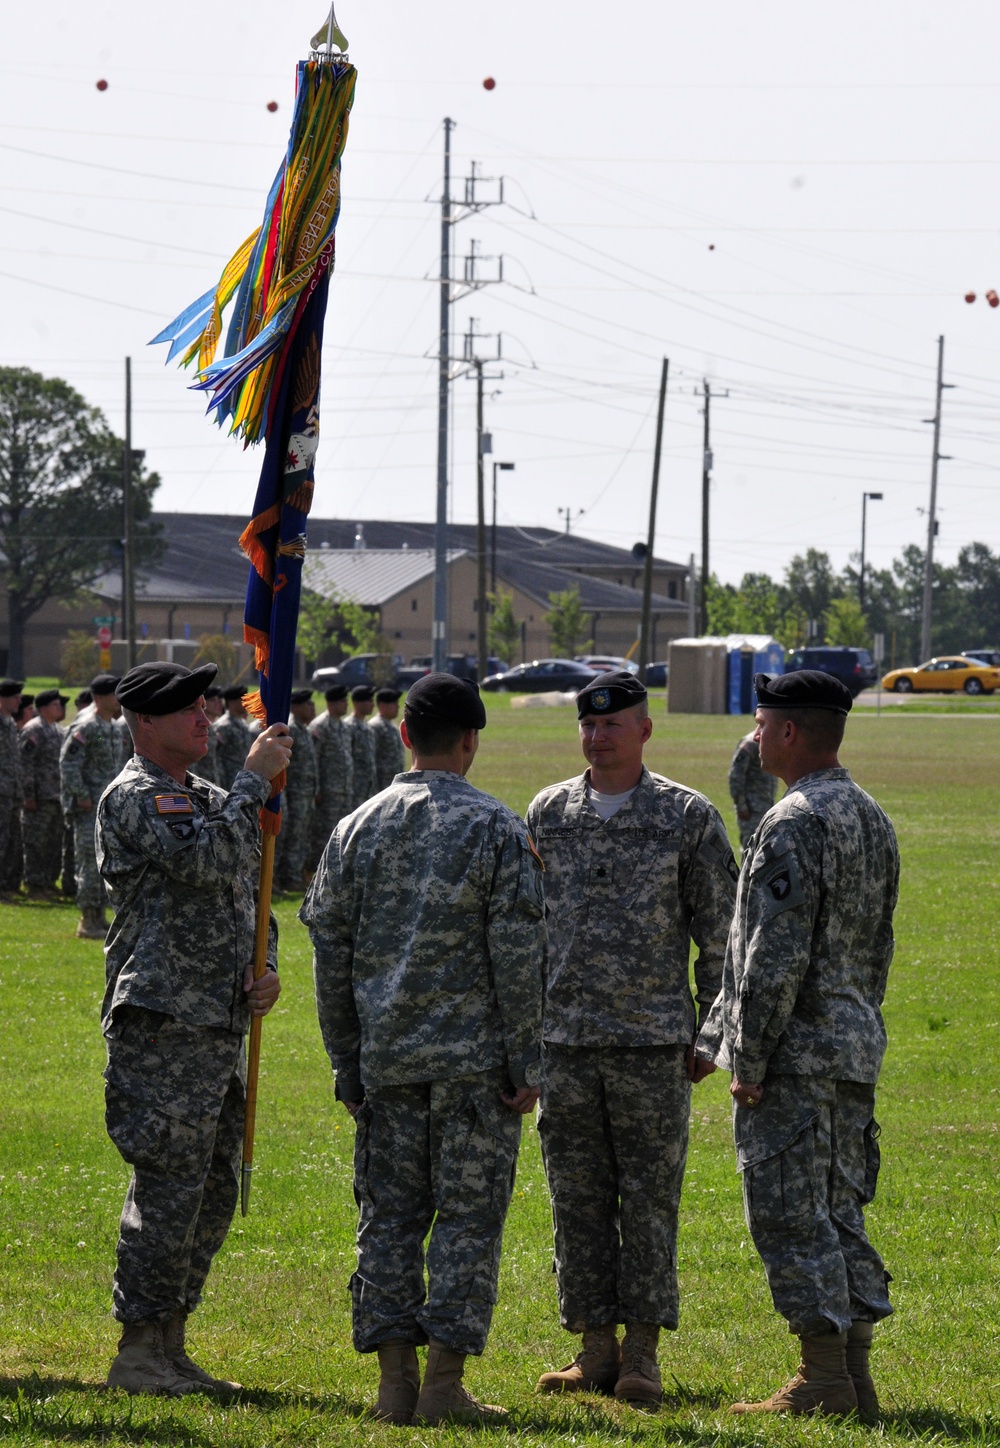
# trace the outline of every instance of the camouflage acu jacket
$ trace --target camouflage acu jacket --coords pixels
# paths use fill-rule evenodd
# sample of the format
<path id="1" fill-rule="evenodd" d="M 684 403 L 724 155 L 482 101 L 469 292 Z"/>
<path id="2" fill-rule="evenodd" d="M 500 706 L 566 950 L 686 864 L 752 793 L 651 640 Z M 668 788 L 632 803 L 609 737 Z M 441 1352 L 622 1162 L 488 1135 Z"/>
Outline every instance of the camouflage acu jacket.
<path id="1" fill-rule="evenodd" d="M 213 766 L 215 780 L 225 791 L 230 789 L 237 775 L 242 769 L 252 742 L 252 736 L 247 722 L 227 712 L 214 722 L 211 727 L 215 742 Z"/>
<path id="2" fill-rule="evenodd" d="M 406 771 L 406 752 L 398 728 L 392 721 L 377 715 L 372 720 L 369 727 L 375 738 L 375 767 L 376 771 L 375 786 L 377 792 L 387 787 L 392 781 L 396 774 Z"/>
<path id="3" fill-rule="evenodd" d="M 293 742 L 292 754 L 287 769 L 286 793 L 291 796 L 311 802 L 315 797 L 318 787 L 318 773 L 314 740 L 307 727 L 292 717 L 289 721 L 289 729 Z"/>
<path id="4" fill-rule="evenodd" d="M 18 729 L 12 717 L 5 714 L 0 714 L 0 796 L 20 801 L 22 797 L 22 777 Z"/>
<path id="5" fill-rule="evenodd" d="M 376 789 L 376 769 L 375 738 L 365 718 L 351 715 L 343 722 L 351 753 L 352 767 L 351 808 L 356 808 L 374 794 Z"/>
<path id="6" fill-rule="evenodd" d="M 589 773 L 542 790 L 529 807 L 526 824 L 544 863 L 550 956 L 543 1038 L 557 1044 L 633 1046 L 690 1043 L 697 1029 L 688 968 L 691 938 L 700 948 L 695 966 L 696 1000 L 704 1015 L 717 995 L 733 905 L 736 865 L 720 815 L 706 797 L 645 769 L 635 792 L 619 812 L 605 823 L 587 801 Z"/>
<path id="7" fill-rule="evenodd" d="M 59 802 L 61 797 L 60 757 L 65 731 L 56 723 L 37 716 L 26 724 L 20 735 L 20 755 L 24 799 L 39 802 Z"/>
<path id="8" fill-rule="evenodd" d="M 62 745 L 60 764 L 63 805 L 66 812 L 77 812 L 81 803 L 88 798 L 94 807 L 104 790 L 121 770 L 131 751 L 131 745 L 126 746 L 126 733 L 117 721 L 104 721 L 93 711 L 82 721 L 78 718 L 68 729 Z"/>
<path id="9" fill-rule="evenodd" d="M 520 820 L 505 806 L 453 773 L 411 771 L 336 826 L 300 912 L 315 946 L 314 967 L 319 1020 L 342 1100 L 360 1100 L 364 1086 L 442 1079 L 505 1065 L 515 1087 L 525 1084 L 525 1072 L 539 1057 L 545 939 L 541 869 Z"/>
<path id="10" fill-rule="evenodd" d="M 728 777 L 729 791 L 738 812 L 742 814 L 756 815 L 770 809 L 775 801 L 777 780 L 772 776 L 764 773 L 761 768 L 759 747 L 751 734 L 741 740 L 732 758 Z"/>
<path id="11" fill-rule="evenodd" d="M 270 783 L 254 773 L 240 771 L 229 794 L 189 773 L 184 786 L 149 760 L 136 755 L 103 794 L 97 810 L 96 843 L 98 865 L 116 914 L 106 945 L 107 988 L 101 1012 L 105 1031 L 115 1008 L 124 1003 L 164 1012 L 185 1023 L 244 1031 L 250 1021 L 242 985 L 243 971 L 253 956 L 255 917 L 254 897 L 259 857 L 259 809 L 270 793 Z M 270 959 L 274 963 L 277 931 L 272 919 Z"/>
<path id="12" fill-rule="evenodd" d="M 813 772 L 798 781 L 764 819 L 743 861 L 721 992 L 698 1042 L 698 1050 L 747 1082 L 763 1082 L 768 1072 L 816 1076 L 870 1083 L 876 1082 L 887 1041 L 881 1010 L 893 948 L 892 918 L 898 892 L 899 858 L 893 826 L 879 806 L 841 768 Z"/>
<path id="13" fill-rule="evenodd" d="M 308 727 L 315 746 L 319 784 L 320 806 L 325 811 L 349 812 L 351 806 L 353 767 L 349 735 L 342 720 L 325 712 L 317 717 Z"/>

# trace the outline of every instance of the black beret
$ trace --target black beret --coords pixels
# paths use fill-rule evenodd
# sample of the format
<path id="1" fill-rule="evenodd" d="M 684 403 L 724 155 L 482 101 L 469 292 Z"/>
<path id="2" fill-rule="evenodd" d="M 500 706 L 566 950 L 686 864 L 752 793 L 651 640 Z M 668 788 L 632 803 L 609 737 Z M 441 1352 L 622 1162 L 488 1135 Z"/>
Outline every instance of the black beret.
<path id="1" fill-rule="evenodd" d="M 648 696 L 645 687 L 637 676 L 626 670 L 605 672 L 578 692 L 576 699 L 579 719 L 589 714 L 609 715 L 630 708 L 646 700 Z"/>
<path id="2" fill-rule="evenodd" d="M 143 663 L 128 671 L 117 687 L 117 696 L 123 707 L 137 713 L 160 716 L 177 712 L 189 706 L 202 696 L 217 673 L 217 665 L 211 662 L 192 671 L 177 663 L 162 661 Z"/>
<path id="3" fill-rule="evenodd" d="M 290 699 L 291 704 L 296 705 L 306 704 L 312 701 L 313 693 L 312 688 L 302 688 L 292 692 Z"/>
<path id="4" fill-rule="evenodd" d="M 22 693 L 21 698 L 21 705 L 22 707 L 35 704 L 36 700 L 36 696 L 31 693 Z"/>
<path id="5" fill-rule="evenodd" d="M 376 703 L 390 703 L 398 701 L 403 691 L 397 688 L 391 687 L 382 687 L 377 689 L 374 696 Z"/>
<path id="6" fill-rule="evenodd" d="M 213 683 L 204 689 L 204 697 L 207 699 L 220 699 L 224 696 L 220 685 Z"/>
<path id="7" fill-rule="evenodd" d="M 0 683 L 0 697 L 8 698 L 17 696 L 21 694 L 23 689 L 23 681 L 19 682 L 5 677 Z"/>
<path id="8" fill-rule="evenodd" d="M 351 697 L 352 701 L 364 702 L 372 700 L 375 691 L 373 685 L 369 684 L 362 684 L 354 687 L 351 691 Z"/>
<path id="9" fill-rule="evenodd" d="M 348 687 L 344 684 L 332 684 L 325 690 L 324 697 L 328 702 L 338 702 L 346 699 L 348 695 Z"/>
<path id="10" fill-rule="evenodd" d="M 117 693 L 117 689 L 122 677 L 108 673 L 100 673 L 90 681 L 89 688 L 94 698 Z"/>
<path id="11" fill-rule="evenodd" d="M 74 701 L 75 707 L 79 710 L 87 706 L 92 702 L 93 696 L 90 689 L 84 689 L 78 693 Z"/>
<path id="12" fill-rule="evenodd" d="M 69 696 L 63 696 L 58 689 L 53 688 L 41 691 L 35 698 L 35 703 L 37 709 L 58 701 L 63 705 L 69 702 Z"/>
<path id="13" fill-rule="evenodd" d="M 826 710 L 845 715 L 852 709 L 853 700 L 850 690 L 836 676 L 817 670 L 802 670 L 771 676 L 760 672 L 753 677 L 759 706 L 785 709 L 806 708 Z"/>
<path id="14" fill-rule="evenodd" d="M 486 726 L 487 716 L 477 685 L 445 673 L 429 673 L 416 681 L 407 692 L 404 715 L 418 719 L 480 730 Z"/>
<path id="15" fill-rule="evenodd" d="M 249 691 L 245 685 L 228 685 L 222 692 L 221 696 L 226 702 L 241 698 Z"/>

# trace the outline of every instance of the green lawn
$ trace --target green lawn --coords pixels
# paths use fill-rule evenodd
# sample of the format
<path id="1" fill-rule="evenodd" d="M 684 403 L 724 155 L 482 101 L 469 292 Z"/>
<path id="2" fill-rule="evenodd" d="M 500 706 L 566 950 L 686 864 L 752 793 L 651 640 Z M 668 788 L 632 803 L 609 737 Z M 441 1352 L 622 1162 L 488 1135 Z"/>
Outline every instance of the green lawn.
<path id="1" fill-rule="evenodd" d="M 761 1395 L 781 1384 L 792 1363 L 792 1341 L 774 1312 L 744 1224 L 730 1137 L 727 1079 L 718 1074 L 697 1089 L 680 1242 L 683 1321 L 660 1352 L 668 1403 L 649 1417 L 602 1399 L 542 1400 L 532 1390 L 539 1371 L 567 1362 L 576 1348 L 557 1324 L 547 1198 L 535 1131 L 529 1122 L 506 1238 L 500 1300 L 487 1353 L 467 1374 L 473 1391 L 511 1408 L 519 1438 L 552 1443 L 747 1445 L 852 1442 L 877 1434 L 895 1441 L 1000 1443 L 1000 1200 L 994 1175 L 1000 1140 L 1000 1090 L 995 1063 L 1000 1017 L 997 869 L 1000 719 L 980 713 L 915 714 L 910 709 L 853 715 L 843 759 L 893 816 L 900 836 L 904 868 L 896 957 L 887 1005 L 890 1047 L 881 1087 L 883 1174 L 869 1224 L 893 1274 L 897 1315 L 879 1330 L 874 1364 L 887 1419 L 879 1430 L 820 1421 L 741 1421 L 724 1416 L 732 1396 Z M 127 1173 L 103 1133 L 99 1007 L 104 977 L 99 946 L 74 940 L 71 907 L 30 903 L 0 906 L 0 1082 L 0 1433 L 12 1442 L 193 1445 L 467 1443 L 480 1433 L 380 1427 L 364 1413 L 374 1400 L 376 1364 L 350 1348 L 347 1282 L 353 1264 L 352 1126 L 333 1096 L 313 1013 L 308 942 L 289 899 L 278 902 L 284 995 L 265 1027 L 253 1200 L 216 1262 L 191 1338 L 205 1365 L 241 1379 L 250 1389 L 238 1402 L 134 1400 L 99 1390 L 116 1342 L 108 1300 L 118 1213 Z M 473 780 L 522 810 L 540 785 L 578 772 L 573 710 L 513 709 L 505 698 L 492 703 Z M 658 701 L 649 765 L 706 791 L 733 824 L 724 781 L 744 720 L 663 715 Z"/>

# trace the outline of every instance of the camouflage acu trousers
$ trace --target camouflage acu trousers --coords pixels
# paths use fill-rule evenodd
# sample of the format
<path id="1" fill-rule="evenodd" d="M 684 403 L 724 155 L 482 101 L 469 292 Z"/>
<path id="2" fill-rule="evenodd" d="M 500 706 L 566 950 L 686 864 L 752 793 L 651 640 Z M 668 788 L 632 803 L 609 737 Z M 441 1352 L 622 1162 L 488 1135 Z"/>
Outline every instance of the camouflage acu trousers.
<path id="1" fill-rule="evenodd" d="M 544 1043 L 545 1077 L 538 1128 L 552 1204 L 560 1322 L 569 1332 L 582 1332 L 586 1326 L 637 1320 L 676 1329 L 679 1311 L 676 1252 L 679 1201 L 687 1153 L 690 1096 L 685 1047 L 567 1047 Z"/>
<path id="2" fill-rule="evenodd" d="M 76 888 L 74 898 L 81 911 L 87 909 L 103 910 L 107 902 L 105 888 L 97 868 L 95 835 L 96 823 L 96 807 L 88 812 L 76 812 L 73 816 L 74 865 Z"/>
<path id="3" fill-rule="evenodd" d="M 107 1042 L 106 1121 L 109 1137 L 133 1171 L 122 1212 L 113 1293 L 113 1314 L 120 1321 L 162 1320 L 178 1311 L 189 1312 L 197 1305 L 213 1258 L 226 1237 L 237 1202 L 245 1100 L 245 1061 L 242 1036 L 222 1029 L 186 1025 L 160 1013 L 127 1006 L 116 1008 Z"/>
<path id="4" fill-rule="evenodd" d="M 745 850 L 752 836 L 757 829 L 767 811 L 771 808 L 771 803 L 758 810 L 752 811 L 748 818 L 744 820 L 737 816 L 737 821 L 739 833 L 741 850 Z"/>
<path id="5" fill-rule="evenodd" d="M 351 1280 L 354 1347 L 367 1353 L 393 1338 L 421 1344 L 431 1337 L 464 1354 L 480 1354 L 484 1349 L 495 1303 L 503 1227 L 511 1196 L 522 1120 L 502 1104 L 499 1093 L 510 1089 L 505 1070 L 495 1069 L 452 1079 L 370 1089 L 356 1119 L 355 1194 L 360 1210 L 357 1243 L 357 1270 Z"/>
<path id="6" fill-rule="evenodd" d="M 39 802 L 35 811 L 22 811 L 23 858 L 25 882 L 29 887 L 51 889 L 60 875 L 63 838 L 63 816 L 59 801 L 48 800 Z"/>
<path id="7" fill-rule="evenodd" d="M 734 1107 L 734 1127 L 747 1223 L 765 1270 L 775 1307 L 788 1321 L 792 1332 L 802 1336 L 849 1329 L 852 1320 L 878 1321 L 892 1313 L 884 1264 L 866 1236 L 863 1207 L 874 1198 L 879 1165 L 878 1129 L 874 1119 L 874 1086 L 815 1077 L 767 1075 L 763 1100 L 754 1108 Z"/>
<path id="8" fill-rule="evenodd" d="M 20 810 L 20 802 L 3 797 L 0 801 L 0 812 L 6 818 L 0 819 L 0 891 L 14 893 L 19 891 L 22 878 L 22 834 Z"/>
<path id="9" fill-rule="evenodd" d="M 303 878 L 312 833 L 314 804 L 311 796 L 285 792 L 282 799 L 282 824 L 277 838 L 274 874 L 280 889 L 302 892 Z"/>

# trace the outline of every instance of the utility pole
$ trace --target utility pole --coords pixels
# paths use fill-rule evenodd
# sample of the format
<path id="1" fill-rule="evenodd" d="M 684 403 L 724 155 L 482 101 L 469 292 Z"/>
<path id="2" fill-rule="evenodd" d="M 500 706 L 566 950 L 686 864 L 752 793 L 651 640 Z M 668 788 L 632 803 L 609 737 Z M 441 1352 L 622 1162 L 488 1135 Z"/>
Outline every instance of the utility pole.
<path id="1" fill-rule="evenodd" d="M 708 630 L 708 587 L 710 575 L 709 560 L 709 546 L 710 484 L 713 465 L 713 455 L 710 443 L 710 405 L 712 393 L 707 378 L 703 383 L 704 410 L 702 490 L 702 547 L 700 603 L 700 632 L 703 636 Z M 716 397 L 728 397 L 728 390 L 722 393 L 716 393 Z"/>
<path id="2" fill-rule="evenodd" d="M 883 500 L 883 492 L 864 491 L 863 495 L 860 566 L 859 575 L 859 607 L 863 614 L 865 606 L 865 570 L 866 548 L 866 506 L 868 500 Z"/>
<path id="3" fill-rule="evenodd" d="M 455 207 L 451 194 L 451 134 L 457 124 L 447 116 L 444 121 L 444 156 L 441 213 L 439 292 L 437 471 L 435 545 L 434 613 L 432 631 L 433 666 L 436 672 L 443 670 L 448 638 L 448 583 L 447 568 L 449 388 L 455 374 L 452 370 L 450 308 L 459 297 L 487 283 L 475 277 L 476 254 L 474 248 L 466 262 L 464 285 L 454 288 L 451 273 L 451 235 L 453 226 L 466 217 L 489 206 L 503 203 L 503 178 L 499 183 L 499 193 L 496 199 L 481 201 L 476 196 L 476 186 L 482 179 L 474 161 L 464 182 L 465 204 Z M 498 278 L 489 280 L 502 280 L 502 261 Z"/>
<path id="4" fill-rule="evenodd" d="M 484 430 L 483 401 L 485 359 L 477 354 L 475 343 L 485 339 L 475 331 L 476 319 L 470 319 L 469 330 L 465 335 L 463 361 L 466 367 L 466 375 L 475 375 L 477 391 L 477 666 L 479 680 L 486 678 L 488 653 L 487 642 L 486 547 L 484 461 L 485 452 L 491 449 L 491 440 Z M 501 337 L 497 335 L 497 360 L 501 354 Z M 490 380 L 502 379 L 503 373 L 490 374 Z"/>
<path id="5" fill-rule="evenodd" d="M 639 680 L 645 682 L 647 664 L 651 662 L 650 637 L 652 581 L 658 490 L 669 361 L 664 357 L 662 364 L 650 504 L 649 522 L 646 554 L 644 562 L 643 596 L 639 648 Z"/>
<path id="6" fill-rule="evenodd" d="M 950 458 L 939 453 L 943 390 L 955 386 L 943 383 L 943 367 L 944 335 L 938 338 L 938 354 L 935 413 L 933 418 L 925 421 L 933 424 L 934 430 L 927 542 L 925 561 L 921 636 L 921 659 L 928 659 L 931 655 L 931 643 L 933 600 L 933 563 L 934 541 L 937 533 L 936 510 L 938 462 Z"/>
<path id="7" fill-rule="evenodd" d="M 571 523 L 573 516 L 579 517 L 583 515 L 585 510 L 581 508 L 574 510 L 571 506 L 563 507 L 557 507 L 557 512 L 560 516 L 565 518 L 565 533 L 567 537 L 570 535 L 571 527 Z"/>
<path id="8" fill-rule="evenodd" d="M 131 357 L 125 357 L 125 433 L 123 455 L 123 527 L 122 550 L 122 600 L 123 628 L 126 645 L 126 662 L 129 669 L 135 666 L 136 658 L 135 584 L 134 569 L 134 514 L 132 480 L 132 414 Z"/>
<path id="9" fill-rule="evenodd" d="M 491 580 L 490 591 L 495 597 L 496 593 L 497 553 L 497 471 L 514 471 L 516 465 L 512 462 L 506 462 L 492 461 L 492 519 L 491 542 Z"/>

